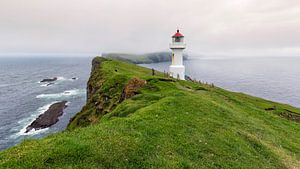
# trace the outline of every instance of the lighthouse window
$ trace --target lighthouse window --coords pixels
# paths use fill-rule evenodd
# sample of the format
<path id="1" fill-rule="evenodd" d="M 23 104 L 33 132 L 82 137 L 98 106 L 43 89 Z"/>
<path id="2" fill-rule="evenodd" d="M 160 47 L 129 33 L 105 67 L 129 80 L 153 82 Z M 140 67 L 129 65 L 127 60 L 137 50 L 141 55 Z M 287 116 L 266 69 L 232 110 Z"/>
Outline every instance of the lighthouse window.
<path id="1" fill-rule="evenodd" d="M 172 64 L 174 64 L 174 52 L 172 55 Z"/>
<path id="2" fill-rule="evenodd" d="M 175 42 L 180 42 L 180 37 L 176 37 L 175 40 Z"/>

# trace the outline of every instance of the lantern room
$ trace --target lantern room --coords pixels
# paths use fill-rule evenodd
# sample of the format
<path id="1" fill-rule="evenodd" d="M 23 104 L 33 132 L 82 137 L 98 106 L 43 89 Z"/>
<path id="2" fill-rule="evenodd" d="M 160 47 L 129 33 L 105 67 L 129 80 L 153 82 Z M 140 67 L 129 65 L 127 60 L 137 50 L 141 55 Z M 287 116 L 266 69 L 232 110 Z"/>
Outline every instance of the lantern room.
<path id="1" fill-rule="evenodd" d="M 175 43 L 183 43 L 184 42 L 184 38 L 183 34 L 180 33 L 179 29 L 177 29 L 177 31 L 172 37 L 172 42 Z"/>

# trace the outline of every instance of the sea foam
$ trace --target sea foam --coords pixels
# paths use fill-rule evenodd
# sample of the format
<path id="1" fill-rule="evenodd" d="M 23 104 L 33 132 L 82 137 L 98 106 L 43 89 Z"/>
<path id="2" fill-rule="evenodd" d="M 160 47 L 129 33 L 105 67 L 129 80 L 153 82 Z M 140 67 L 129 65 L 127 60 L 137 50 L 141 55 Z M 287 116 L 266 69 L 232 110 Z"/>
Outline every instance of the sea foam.
<path id="1" fill-rule="evenodd" d="M 58 79 L 52 82 L 42 82 L 38 81 L 37 83 L 42 84 L 39 86 L 44 87 L 48 87 L 52 86 L 56 84 L 62 83 L 68 81 L 75 81 L 79 79 L 80 78 L 75 77 L 71 78 L 66 78 L 62 76 L 58 76 L 57 78 Z"/>
<path id="2" fill-rule="evenodd" d="M 36 98 L 41 99 L 54 99 L 65 98 L 72 97 L 81 96 L 85 94 L 86 92 L 86 90 L 84 89 L 75 89 L 71 90 L 67 90 L 61 93 L 45 94 L 41 94 L 36 96 Z"/>

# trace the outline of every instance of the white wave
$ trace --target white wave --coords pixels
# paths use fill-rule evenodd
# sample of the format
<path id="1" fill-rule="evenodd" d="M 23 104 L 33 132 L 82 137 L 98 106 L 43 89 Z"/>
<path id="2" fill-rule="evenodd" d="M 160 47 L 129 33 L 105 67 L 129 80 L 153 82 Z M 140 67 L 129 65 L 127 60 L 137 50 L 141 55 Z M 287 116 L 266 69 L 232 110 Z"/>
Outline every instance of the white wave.
<path id="1" fill-rule="evenodd" d="M 76 77 L 70 78 L 61 77 L 57 77 L 57 81 L 74 81 L 80 79 Z"/>
<path id="2" fill-rule="evenodd" d="M 47 87 L 57 84 L 68 81 L 75 81 L 79 79 L 78 77 L 68 78 L 66 78 L 62 76 L 57 76 L 59 77 L 55 77 L 58 79 L 52 82 L 43 82 L 39 81 L 36 83 L 42 84 L 39 86 L 43 87 Z"/>
<path id="3" fill-rule="evenodd" d="M 49 128 L 46 128 L 37 130 L 33 129 L 26 133 L 25 134 L 27 126 L 25 126 L 25 127 L 21 129 L 19 133 L 16 134 L 16 136 L 19 136 L 17 137 L 22 136 L 34 135 L 46 132 Z"/>
<path id="4" fill-rule="evenodd" d="M 68 80 L 64 77 L 61 76 L 57 77 L 57 81 L 61 81 Z"/>
<path id="5" fill-rule="evenodd" d="M 47 94 L 41 94 L 37 96 L 36 97 L 36 98 L 41 99 L 53 99 L 64 98 L 78 96 L 84 95 L 86 92 L 86 90 L 84 89 L 75 89 L 71 90 L 67 90 L 61 93 Z"/>
<path id="6" fill-rule="evenodd" d="M 40 85 L 42 87 L 49 87 L 54 85 L 56 83 L 45 83 Z"/>
<path id="7" fill-rule="evenodd" d="M 25 134 L 27 126 L 29 126 L 38 116 L 42 114 L 49 109 L 49 107 L 53 104 L 58 102 L 59 101 L 55 101 L 51 103 L 43 106 L 39 108 L 35 111 L 28 117 L 19 121 L 18 122 L 19 126 L 23 127 L 21 129 L 17 129 L 20 131 L 10 137 L 15 138 L 22 136 L 31 135 L 35 135 L 44 132 L 48 130 L 48 128 L 37 130 L 32 130 Z"/>

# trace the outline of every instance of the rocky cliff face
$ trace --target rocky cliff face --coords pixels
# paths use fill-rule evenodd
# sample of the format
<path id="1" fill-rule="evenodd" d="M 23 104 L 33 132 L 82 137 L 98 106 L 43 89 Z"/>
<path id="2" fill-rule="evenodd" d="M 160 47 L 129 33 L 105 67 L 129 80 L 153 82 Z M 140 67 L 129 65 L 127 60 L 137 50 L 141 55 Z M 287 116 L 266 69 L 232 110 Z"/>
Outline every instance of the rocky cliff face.
<path id="1" fill-rule="evenodd" d="M 102 116 L 110 112 L 121 102 L 133 96 L 138 93 L 138 90 L 146 84 L 146 81 L 135 77 L 131 79 L 118 75 L 118 67 L 116 67 L 109 72 L 104 72 L 102 69 L 102 62 L 110 62 L 111 60 L 100 57 L 95 57 L 92 62 L 91 75 L 87 84 L 87 102 L 83 109 L 78 113 L 71 119 L 67 129 L 71 130 L 78 127 L 84 127 L 96 123 L 100 120 Z M 109 76 L 110 80 L 107 80 Z"/>
<path id="2" fill-rule="evenodd" d="M 92 61 L 91 75 L 98 69 L 100 69 L 101 63 L 106 60 L 103 58 L 94 58 Z M 89 100 L 90 96 L 95 93 L 97 89 L 95 85 L 94 86 L 91 80 L 89 80 L 89 82 L 87 84 L 87 100 Z"/>

